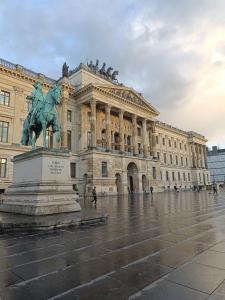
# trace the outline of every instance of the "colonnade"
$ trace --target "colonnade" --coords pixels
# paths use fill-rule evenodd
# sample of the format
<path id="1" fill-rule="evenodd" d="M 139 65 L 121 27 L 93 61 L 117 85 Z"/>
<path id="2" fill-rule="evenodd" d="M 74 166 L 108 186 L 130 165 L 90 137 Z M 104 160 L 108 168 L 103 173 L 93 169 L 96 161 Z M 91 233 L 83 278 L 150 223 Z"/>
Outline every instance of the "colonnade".
<path id="1" fill-rule="evenodd" d="M 153 143 L 149 140 L 147 132 L 147 119 L 139 117 L 135 114 L 128 113 L 131 119 L 132 125 L 132 135 L 131 144 L 129 147 L 129 152 L 133 152 L 134 155 L 138 155 L 139 151 L 138 146 L 137 120 L 141 121 L 141 125 L 142 131 L 141 135 L 142 153 L 145 156 L 152 155 L 152 149 Z M 109 104 L 104 104 L 105 114 L 105 122 L 106 126 L 105 130 L 106 136 L 106 147 L 107 151 L 111 151 L 113 149 L 112 145 L 111 130 L 111 118 L 112 106 Z M 97 140 L 96 115 L 97 105 L 95 99 L 91 99 L 89 103 L 91 108 L 91 126 L 92 146 L 93 148 L 97 147 Z M 125 110 L 116 108 L 117 113 L 118 111 L 119 125 L 119 142 L 118 144 L 120 151 L 125 152 L 123 151 L 128 151 L 128 145 L 125 145 L 124 137 L 125 133 L 124 126 L 124 118 Z"/>

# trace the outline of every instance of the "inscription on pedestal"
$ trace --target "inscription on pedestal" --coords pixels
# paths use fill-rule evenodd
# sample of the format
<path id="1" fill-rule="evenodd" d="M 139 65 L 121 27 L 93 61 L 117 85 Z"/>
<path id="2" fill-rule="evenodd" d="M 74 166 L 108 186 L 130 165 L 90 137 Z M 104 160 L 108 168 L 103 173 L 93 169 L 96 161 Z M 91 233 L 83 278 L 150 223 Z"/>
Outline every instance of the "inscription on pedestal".
<path id="1" fill-rule="evenodd" d="M 60 174 L 58 175 L 62 174 L 62 172 L 64 168 L 64 166 L 61 161 L 55 160 L 53 160 L 49 162 L 48 167 L 51 175 L 52 174 Z"/>

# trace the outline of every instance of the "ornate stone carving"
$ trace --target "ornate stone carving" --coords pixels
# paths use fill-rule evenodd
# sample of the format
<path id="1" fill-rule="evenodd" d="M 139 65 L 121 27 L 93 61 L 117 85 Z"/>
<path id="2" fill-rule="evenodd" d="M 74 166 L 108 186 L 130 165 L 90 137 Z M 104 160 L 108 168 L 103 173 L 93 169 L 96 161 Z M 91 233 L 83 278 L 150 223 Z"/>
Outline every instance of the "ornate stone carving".
<path id="1" fill-rule="evenodd" d="M 15 93 L 19 94 L 23 94 L 24 92 L 24 90 L 20 87 L 17 86 L 13 86 L 13 88 L 15 92 Z"/>

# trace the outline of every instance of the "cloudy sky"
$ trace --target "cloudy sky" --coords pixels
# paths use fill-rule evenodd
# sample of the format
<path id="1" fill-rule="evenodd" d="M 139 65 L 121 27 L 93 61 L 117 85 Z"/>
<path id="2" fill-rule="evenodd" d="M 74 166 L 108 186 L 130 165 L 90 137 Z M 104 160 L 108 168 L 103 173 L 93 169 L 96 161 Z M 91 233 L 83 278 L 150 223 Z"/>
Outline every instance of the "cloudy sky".
<path id="1" fill-rule="evenodd" d="M 61 74 L 62 63 L 66 61 L 72 69 L 80 63 L 99 58 L 100 62 L 105 62 L 120 71 L 119 80 L 141 92 L 161 113 L 158 119 L 185 130 L 194 130 L 206 136 L 209 140 L 208 145 L 219 145 L 222 149 L 225 145 L 225 0 L 219 0 L 124 0 L 26 0 L 1 0 L 0 21 L 0 57 L 25 66 L 33 70 L 57 79 Z"/>

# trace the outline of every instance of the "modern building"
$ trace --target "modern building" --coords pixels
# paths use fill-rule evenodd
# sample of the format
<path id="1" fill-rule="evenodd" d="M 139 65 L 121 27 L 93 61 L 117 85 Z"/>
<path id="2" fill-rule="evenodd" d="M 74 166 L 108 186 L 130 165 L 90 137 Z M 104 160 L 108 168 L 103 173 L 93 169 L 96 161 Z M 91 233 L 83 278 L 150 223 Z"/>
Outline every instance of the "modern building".
<path id="1" fill-rule="evenodd" d="M 204 136 L 191 131 L 187 132 L 158 121 L 159 111 L 138 92 L 117 82 L 117 80 L 103 72 L 99 72 L 97 68 L 89 65 L 89 67 L 81 63 L 77 68 L 69 72 L 68 76 L 60 78 L 57 81 L 2 59 L 0 63 L 0 188 L 2 192 L 11 182 L 13 166 L 11 160 L 13 156 L 32 149 L 20 145 L 23 123 L 32 104 L 25 98 L 32 92 L 34 82 L 39 81 L 43 84 L 45 93 L 56 83 L 60 84 L 62 89 L 62 99 L 61 104 L 58 108 L 62 127 L 62 138 L 61 145 L 57 145 L 49 129 L 49 147 L 63 147 L 71 151 L 71 180 L 81 195 L 90 192 L 93 186 L 97 187 L 97 193 L 120 193 L 148 191 L 151 185 L 155 191 L 161 191 L 172 189 L 176 186 L 182 188 L 190 188 L 194 186 L 205 186 L 210 184 L 210 178 L 207 163 L 206 140 Z M 41 138 L 38 145 L 41 146 Z"/>
<path id="2" fill-rule="evenodd" d="M 210 173 L 211 178 L 211 182 L 215 182 L 219 184 L 224 184 L 225 182 L 225 149 L 220 149 L 216 146 L 213 146 L 211 151 L 209 148 L 207 152 L 208 158 L 208 166 Z"/>

